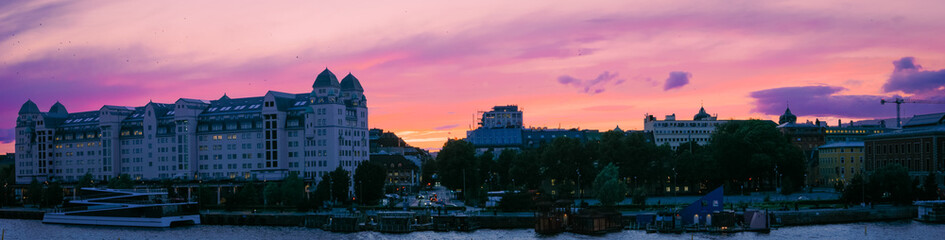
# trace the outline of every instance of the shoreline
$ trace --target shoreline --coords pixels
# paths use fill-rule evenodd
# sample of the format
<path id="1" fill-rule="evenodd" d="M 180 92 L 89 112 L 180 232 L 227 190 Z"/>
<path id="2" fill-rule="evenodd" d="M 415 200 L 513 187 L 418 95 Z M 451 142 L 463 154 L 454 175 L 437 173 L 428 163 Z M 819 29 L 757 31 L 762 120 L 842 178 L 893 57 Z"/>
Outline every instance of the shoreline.
<path id="1" fill-rule="evenodd" d="M 826 225 L 835 224 L 913 219 L 917 214 L 916 206 L 876 206 L 872 208 L 858 207 L 843 209 L 811 209 L 795 211 L 771 211 L 773 223 L 782 226 Z M 262 212 L 256 213 L 246 212 L 202 211 L 200 216 L 202 225 L 264 226 L 291 226 L 323 229 L 327 231 L 326 226 L 332 213 L 328 212 L 310 213 L 288 212 Z M 463 215 L 482 229 L 533 229 L 535 225 L 535 218 L 533 212 L 520 212 L 492 214 L 484 212 L 477 214 Z M 18 219 L 41 220 L 45 211 L 34 209 L 0 209 L 0 218 L 9 219 Z M 625 230 L 629 230 L 628 226 L 634 223 L 636 215 L 650 213 L 648 212 L 622 212 L 622 216 Z M 437 215 L 423 215 L 424 217 L 451 218 L 455 215 Z M 433 229 L 419 229 L 415 231 L 425 231 Z"/>

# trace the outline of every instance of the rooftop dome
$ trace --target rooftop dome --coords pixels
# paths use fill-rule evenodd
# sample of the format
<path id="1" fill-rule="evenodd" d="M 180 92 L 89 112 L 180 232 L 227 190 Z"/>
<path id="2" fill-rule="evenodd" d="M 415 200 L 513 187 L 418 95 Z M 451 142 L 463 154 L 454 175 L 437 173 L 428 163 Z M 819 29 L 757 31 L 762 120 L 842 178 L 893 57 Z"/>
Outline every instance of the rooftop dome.
<path id="1" fill-rule="evenodd" d="M 20 109 L 18 113 L 19 114 L 41 113 L 36 104 L 30 100 L 29 100 L 23 104 Z"/>
<path id="2" fill-rule="evenodd" d="M 68 112 L 64 106 L 64 105 L 57 101 L 54 105 L 50 107 L 49 113 L 58 114 L 64 114 L 62 115 L 68 114 Z"/>
<path id="3" fill-rule="evenodd" d="M 705 120 L 711 118 L 711 115 L 707 113 L 704 109 L 704 107 L 700 107 L 699 113 L 698 113 L 694 116 L 694 120 Z"/>
<path id="4" fill-rule="evenodd" d="M 326 69 L 321 72 L 321 73 L 317 75 L 316 79 L 313 85 L 313 88 L 324 87 L 341 87 L 337 78 L 331 71 L 326 68 Z"/>
<path id="5" fill-rule="evenodd" d="M 349 72 L 342 80 L 340 84 L 342 90 L 352 90 L 363 91 L 363 89 L 358 79 L 355 77 L 350 73 Z"/>
<path id="6" fill-rule="evenodd" d="M 797 117 L 791 112 L 789 107 L 788 107 L 783 115 L 780 116 L 778 124 L 790 123 L 796 123 L 796 121 Z"/>

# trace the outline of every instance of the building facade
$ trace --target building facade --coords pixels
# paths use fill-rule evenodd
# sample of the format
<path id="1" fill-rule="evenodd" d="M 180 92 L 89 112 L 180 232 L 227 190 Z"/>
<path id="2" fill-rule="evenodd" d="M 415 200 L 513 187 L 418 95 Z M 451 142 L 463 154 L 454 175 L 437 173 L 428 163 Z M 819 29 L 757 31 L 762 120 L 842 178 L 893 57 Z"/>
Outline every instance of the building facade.
<path id="1" fill-rule="evenodd" d="M 821 178 L 820 182 L 832 186 L 838 183 L 844 185 L 848 184 L 856 174 L 864 174 L 864 142 L 838 142 L 824 145 L 819 147 L 819 165 L 818 174 Z"/>
<path id="2" fill-rule="evenodd" d="M 911 176 L 916 178 L 926 176 L 931 172 L 937 173 L 936 183 L 942 184 L 945 171 L 945 113 L 916 115 L 903 125 L 901 130 L 896 131 L 870 135 L 865 138 L 865 148 L 866 170 L 871 171 L 890 164 L 897 164 L 907 168 Z"/>
<path id="3" fill-rule="evenodd" d="M 691 141 L 694 141 L 701 145 L 707 145 L 717 126 L 727 122 L 726 120 L 717 120 L 717 116 L 712 116 L 706 112 L 702 106 L 699 111 L 693 118 L 693 120 L 677 120 L 675 114 L 669 115 L 663 120 L 658 120 L 651 115 L 647 115 L 644 121 L 644 131 L 652 133 L 655 141 L 656 145 L 668 144 L 674 151 L 680 144 Z"/>
<path id="4" fill-rule="evenodd" d="M 361 83 L 350 73 L 340 83 L 333 73 L 326 69 L 317 76 L 310 92 L 295 94 L 271 91 L 259 97 L 231 98 L 225 95 L 216 100 L 179 99 L 173 103 L 148 103 L 143 106 L 131 107 L 106 105 L 95 111 L 69 113 L 63 104 L 56 102 L 48 112 L 41 112 L 33 101 L 25 102 L 19 111 L 16 127 L 16 183 L 28 183 L 34 179 L 41 181 L 56 179 L 73 181 L 88 173 L 103 181 L 125 173 L 138 180 L 180 179 L 185 180 L 253 178 L 261 180 L 278 180 L 290 173 L 296 173 L 306 179 L 315 179 L 340 166 L 352 172 L 359 163 L 368 160 L 368 110 Z"/>

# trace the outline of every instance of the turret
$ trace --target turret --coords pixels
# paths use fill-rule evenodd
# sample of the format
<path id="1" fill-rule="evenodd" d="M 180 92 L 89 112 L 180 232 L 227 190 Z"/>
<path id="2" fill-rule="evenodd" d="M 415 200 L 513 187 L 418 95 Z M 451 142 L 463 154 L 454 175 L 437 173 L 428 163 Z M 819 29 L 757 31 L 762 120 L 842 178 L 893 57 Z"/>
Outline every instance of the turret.
<path id="1" fill-rule="evenodd" d="M 791 112 L 789 107 L 788 107 L 783 115 L 780 116 L 778 124 L 792 123 L 796 123 L 796 121 L 797 117 Z"/>
<path id="2" fill-rule="evenodd" d="M 23 104 L 20 109 L 18 113 L 19 115 L 30 114 L 37 114 L 41 113 L 36 104 L 30 100 L 29 100 Z"/>
<path id="3" fill-rule="evenodd" d="M 317 75 L 312 87 L 314 88 L 312 93 L 313 97 L 317 97 L 336 96 L 340 93 L 340 84 L 337 77 L 327 68 Z"/>

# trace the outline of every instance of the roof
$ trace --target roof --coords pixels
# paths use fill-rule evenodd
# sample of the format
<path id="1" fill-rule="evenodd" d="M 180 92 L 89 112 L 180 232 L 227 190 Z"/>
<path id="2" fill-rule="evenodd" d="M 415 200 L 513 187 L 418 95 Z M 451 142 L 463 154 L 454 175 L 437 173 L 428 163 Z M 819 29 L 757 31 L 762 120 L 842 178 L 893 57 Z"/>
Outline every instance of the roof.
<path id="1" fill-rule="evenodd" d="M 49 111 L 50 115 L 51 114 L 57 115 L 61 117 L 66 117 L 64 116 L 68 115 L 68 112 L 64 106 L 64 105 L 57 101 L 54 105 L 52 105 Z"/>
<path id="2" fill-rule="evenodd" d="M 833 148 L 854 147 L 864 147 L 864 142 L 835 142 L 837 143 L 832 143 L 820 146 L 819 148 L 822 149 Z"/>
<path id="3" fill-rule="evenodd" d="M 704 108 L 705 107 L 700 107 L 700 108 L 699 112 L 695 115 L 693 120 L 701 120 L 706 119 L 711 117 L 711 115 L 706 112 Z"/>
<path id="4" fill-rule="evenodd" d="M 35 103 L 30 100 L 29 100 L 23 104 L 20 109 L 18 113 L 19 114 L 21 114 L 40 113 L 40 111 Z"/>
<path id="5" fill-rule="evenodd" d="M 313 84 L 313 88 L 324 87 L 340 87 L 340 84 L 337 78 L 328 68 L 324 70 L 316 76 L 316 80 Z"/>
<path id="6" fill-rule="evenodd" d="M 916 115 L 907 122 L 903 124 L 903 128 L 917 127 L 922 126 L 929 126 L 936 125 L 945 124 L 945 112 L 940 113 L 926 114 L 920 115 Z"/>
<path id="7" fill-rule="evenodd" d="M 396 154 L 389 155 L 383 154 L 370 154 L 370 161 L 374 163 L 378 164 L 390 170 L 392 164 L 394 164 L 394 168 L 403 169 L 420 169 L 413 161 L 408 160 L 405 156 Z"/>
<path id="8" fill-rule="evenodd" d="M 864 138 L 871 140 L 876 140 L 884 138 L 906 137 L 915 136 L 945 135 L 945 125 L 938 125 L 936 126 L 917 127 L 909 128 L 903 128 L 905 129 L 890 132 L 868 135 Z"/>
<path id="9" fill-rule="evenodd" d="M 348 73 L 342 80 L 340 84 L 342 90 L 350 90 L 363 91 L 363 89 L 358 79 L 355 77 L 350 73 Z"/>

